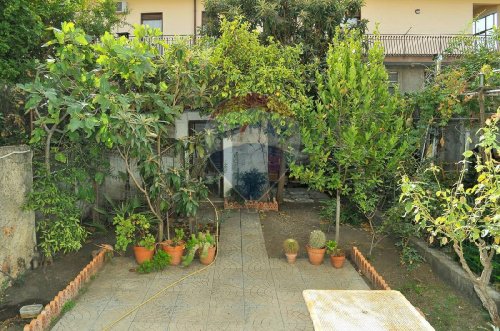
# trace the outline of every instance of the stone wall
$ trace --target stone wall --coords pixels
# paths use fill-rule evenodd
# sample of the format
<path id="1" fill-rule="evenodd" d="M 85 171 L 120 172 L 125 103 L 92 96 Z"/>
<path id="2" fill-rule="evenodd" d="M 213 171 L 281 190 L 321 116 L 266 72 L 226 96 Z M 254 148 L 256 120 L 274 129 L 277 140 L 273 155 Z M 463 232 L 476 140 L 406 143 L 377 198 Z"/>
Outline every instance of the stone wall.
<path id="1" fill-rule="evenodd" d="M 17 277 L 25 268 L 29 268 L 36 244 L 35 225 L 35 212 L 23 210 L 27 193 L 31 190 L 33 180 L 32 171 L 32 153 L 28 146 L 5 146 L 0 148 L 0 271 L 0 285 L 9 279 L 4 274 L 8 274 L 13 278 Z"/>

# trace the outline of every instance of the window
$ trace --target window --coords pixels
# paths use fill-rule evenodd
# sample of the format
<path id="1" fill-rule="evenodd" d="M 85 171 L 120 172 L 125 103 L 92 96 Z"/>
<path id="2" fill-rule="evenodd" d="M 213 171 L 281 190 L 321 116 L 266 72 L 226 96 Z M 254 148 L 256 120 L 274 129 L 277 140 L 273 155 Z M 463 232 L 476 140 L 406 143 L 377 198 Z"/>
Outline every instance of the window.
<path id="1" fill-rule="evenodd" d="M 204 27 L 206 26 L 208 21 L 207 22 L 208 17 L 207 16 L 206 11 L 202 11 L 201 16 L 201 26 Z"/>
<path id="2" fill-rule="evenodd" d="M 152 28 L 157 28 L 163 31 L 163 26 L 162 13 L 143 13 L 145 14 L 141 14 L 141 24 L 146 25 Z"/>
<path id="3" fill-rule="evenodd" d="M 477 19 L 473 24 L 473 33 L 474 35 L 483 36 L 485 37 L 491 35 L 493 31 L 493 27 L 497 24 L 498 13 L 492 13 L 490 14 Z"/>
<path id="4" fill-rule="evenodd" d="M 399 83 L 399 72 L 395 71 L 389 71 L 388 74 L 389 92 L 394 93 L 396 87 Z"/>

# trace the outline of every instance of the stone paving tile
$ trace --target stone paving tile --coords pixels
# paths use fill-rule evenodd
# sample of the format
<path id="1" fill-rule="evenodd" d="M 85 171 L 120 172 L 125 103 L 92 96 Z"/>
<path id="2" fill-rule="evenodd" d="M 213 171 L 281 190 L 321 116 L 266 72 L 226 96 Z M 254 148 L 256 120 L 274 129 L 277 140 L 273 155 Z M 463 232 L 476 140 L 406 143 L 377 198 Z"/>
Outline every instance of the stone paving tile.
<path id="1" fill-rule="evenodd" d="M 322 266 L 313 266 L 305 259 L 300 259 L 293 265 L 288 264 L 285 259 L 268 259 L 258 213 L 246 211 L 232 211 L 222 226 L 218 257 L 214 265 L 207 268 L 195 260 L 190 267 L 172 266 L 161 272 L 143 275 L 128 271 L 137 266 L 131 258 L 117 257 L 107 264 L 77 302 L 76 307 L 62 317 L 52 330 L 101 330 L 140 304 L 144 304 L 118 323 L 112 330 L 217 330 L 312 330 L 312 324 L 301 293 L 305 289 L 368 289 L 362 278 L 348 262 L 343 269 L 333 269 L 327 259 Z M 171 284 L 196 271 L 200 272 L 166 289 Z M 153 300 L 145 301 L 157 294 Z"/>

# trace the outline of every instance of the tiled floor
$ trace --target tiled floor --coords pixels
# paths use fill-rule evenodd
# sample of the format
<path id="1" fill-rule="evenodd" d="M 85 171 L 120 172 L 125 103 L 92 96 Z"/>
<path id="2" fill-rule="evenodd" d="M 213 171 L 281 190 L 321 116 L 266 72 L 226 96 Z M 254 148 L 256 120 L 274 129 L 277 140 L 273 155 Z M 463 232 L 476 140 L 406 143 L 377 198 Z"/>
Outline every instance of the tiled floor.
<path id="1" fill-rule="evenodd" d="M 128 271 L 136 264 L 132 259 L 119 257 L 108 263 L 78 299 L 75 307 L 61 318 L 52 330 L 234 330 L 312 330 L 312 323 L 302 296 L 303 289 L 370 289 L 349 262 L 341 269 L 333 269 L 328 262 L 320 266 L 311 266 L 306 259 L 298 259 L 296 265 L 289 265 L 285 259 L 268 259 L 258 214 L 251 211 L 233 211 L 221 226 L 221 239 L 218 256 L 215 264 L 171 287 L 138 309 L 133 309 L 178 279 L 203 268 L 196 260 L 189 268 L 171 267 L 164 272 L 141 275 Z M 133 311 L 117 323 L 112 324 L 131 310 Z"/>

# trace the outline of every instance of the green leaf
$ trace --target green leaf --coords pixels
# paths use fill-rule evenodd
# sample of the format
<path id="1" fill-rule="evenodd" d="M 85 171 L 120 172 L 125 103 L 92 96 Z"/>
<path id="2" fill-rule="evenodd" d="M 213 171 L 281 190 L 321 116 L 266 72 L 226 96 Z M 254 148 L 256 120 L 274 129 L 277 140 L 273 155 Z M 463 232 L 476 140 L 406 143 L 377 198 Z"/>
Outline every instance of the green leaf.
<path id="1" fill-rule="evenodd" d="M 56 160 L 62 163 L 66 163 L 67 161 L 67 157 L 61 152 L 57 152 L 55 155 L 55 160 Z"/>
<path id="2" fill-rule="evenodd" d="M 468 158 L 472 156 L 473 154 L 473 152 L 469 150 L 468 150 L 464 152 L 463 155 L 464 157 Z"/>

